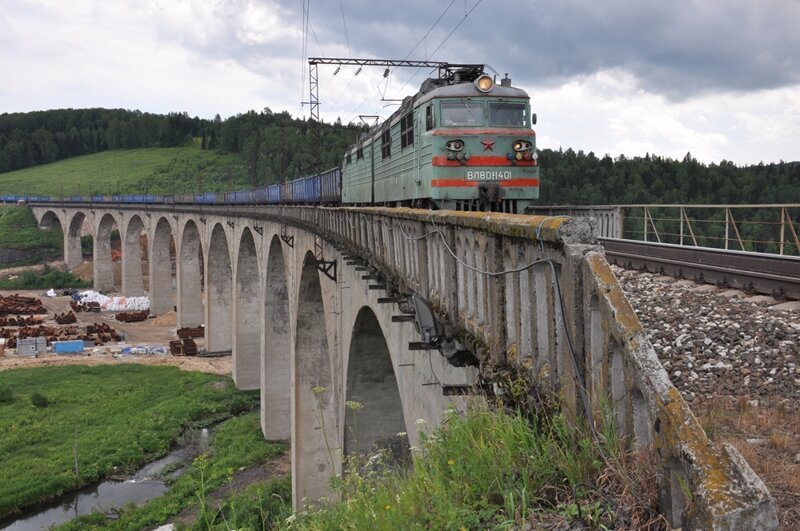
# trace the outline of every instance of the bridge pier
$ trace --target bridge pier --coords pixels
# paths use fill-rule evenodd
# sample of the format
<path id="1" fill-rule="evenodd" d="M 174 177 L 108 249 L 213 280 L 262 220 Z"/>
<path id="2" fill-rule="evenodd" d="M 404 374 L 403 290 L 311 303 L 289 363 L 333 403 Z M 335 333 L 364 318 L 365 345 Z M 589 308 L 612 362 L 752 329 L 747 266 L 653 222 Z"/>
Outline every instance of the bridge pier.
<path id="1" fill-rule="evenodd" d="M 113 265 L 111 253 L 111 233 L 113 228 L 119 226 L 114 218 L 110 213 L 106 213 L 101 218 L 94 232 L 95 235 L 93 243 L 93 257 L 94 289 L 101 292 L 113 291 L 115 288 Z"/>
<path id="2" fill-rule="evenodd" d="M 83 261 L 81 242 L 81 230 L 85 219 L 85 215 L 79 212 L 74 215 L 66 226 L 64 237 L 64 260 L 68 269 L 73 272 Z"/>
<path id="3" fill-rule="evenodd" d="M 149 288 L 150 310 L 151 314 L 160 315 L 172 310 L 175 305 L 175 289 L 173 285 L 172 264 L 170 248 L 173 241 L 171 228 L 166 218 L 161 218 L 157 223 L 153 235 L 149 240 L 150 246 L 150 254 L 148 263 L 149 269 Z"/>
<path id="4" fill-rule="evenodd" d="M 122 244 L 122 292 L 125 297 L 140 297 L 145 294 L 142 270 L 142 257 L 140 241 L 141 236 L 144 226 L 140 216 L 133 216 L 128 221 L 123 233 Z"/>
<path id="5" fill-rule="evenodd" d="M 178 259 L 176 264 L 177 274 L 177 289 L 178 310 L 177 321 L 179 327 L 195 327 L 201 325 L 205 322 L 205 306 L 203 300 L 203 294 L 204 276 L 201 271 L 204 264 L 204 253 L 198 228 L 194 221 L 189 219 L 179 233 L 180 245 L 177 250 Z"/>
<path id="6" fill-rule="evenodd" d="M 259 263 L 254 239 L 250 229 L 244 229 L 240 242 L 236 266 L 235 301 L 234 313 L 235 312 L 232 354 L 234 358 L 233 367 L 233 377 L 239 389 L 259 389 L 261 381 L 260 367 L 261 359 L 261 329 L 263 321 L 262 312 L 264 306 L 259 271 Z"/>
<path id="7" fill-rule="evenodd" d="M 233 329 L 231 316 L 233 311 L 232 294 L 232 270 L 228 240 L 222 225 L 217 222 L 212 231 L 208 251 L 208 259 L 204 261 L 206 265 L 205 288 L 206 297 L 205 336 L 206 348 L 208 352 L 232 351 Z"/>

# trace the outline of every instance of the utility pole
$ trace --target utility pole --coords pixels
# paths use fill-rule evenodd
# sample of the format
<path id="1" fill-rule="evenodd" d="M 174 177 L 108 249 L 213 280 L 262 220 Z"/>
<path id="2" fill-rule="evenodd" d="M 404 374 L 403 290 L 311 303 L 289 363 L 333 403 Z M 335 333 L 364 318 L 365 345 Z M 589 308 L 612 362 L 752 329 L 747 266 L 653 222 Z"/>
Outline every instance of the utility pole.
<path id="1" fill-rule="evenodd" d="M 310 95 L 308 103 L 310 108 L 310 115 L 312 131 L 312 143 L 314 147 L 313 160 L 311 168 L 313 172 L 321 172 L 321 128 L 319 112 L 319 104 L 318 65 L 359 66 L 358 74 L 363 66 L 378 66 L 385 67 L 384 77 L 388 76 L 391 68 L 437 68 L 439 79 L 453 79 L 460 71 L 469 70 L 476 72 L 483 73 L 484 68 L 488 68 L 494 72 L 492 68 L 482 64 L 453 64 L 445 62 L 435 61 L 400 60 L 345 58 L 326 58 L 314 57 L 308 59 L 309 69 L 309 81 Z"/>

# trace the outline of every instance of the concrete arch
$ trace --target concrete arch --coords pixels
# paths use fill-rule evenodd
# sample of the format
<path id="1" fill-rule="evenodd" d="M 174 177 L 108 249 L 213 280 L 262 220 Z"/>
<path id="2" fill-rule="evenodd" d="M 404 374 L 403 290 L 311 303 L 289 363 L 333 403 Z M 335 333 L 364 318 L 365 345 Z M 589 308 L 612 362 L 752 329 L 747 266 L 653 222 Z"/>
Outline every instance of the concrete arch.
<path id="1" fill-rule="evenodd" d="M 65 236 L 64 251 L 64 260 L 69 270 L 73 270 L 79 266 L 83 261 L 81 241 L 81 233 L 86 217 L 84 213 L 79 211 L 74 214 L 71 219 L 69 219 Z"/>
<path id="2" fill-rule="evenodd" d="M 60 216 L 55 212 L 51 210 L 47 210 L 41 217 L 38 224 L 40 228 L 50 231 L 56 232 L 62 234 L 62 242 L 66 243 L 66 233 Z"/>
<path id="3" fill-rule="evenodd" d="M 291 436 L 291 392 L 290 379 L 285 376 L 290 373 L 291 361 L 291 323 L 290 319 L 288 281 L 281 240 L 276 234 L 270 242 L 266 268 L 264 320 L 264 341 L 261 356 L 261 426 L 265 438 L 272 440 L 288 440 Z"/>
<path id="4" fill-rule="evenodd" d="M 111 252 L 111 233 L 114 228 L 119 226 L 114 216 L 110 213 L 105 213 L 101 217 L 96 230 L 93 245 L 93 254 L 94 286 L 97 291 L 113 291 L 116 287 Z"/>
<path id="5" fill-rule="evenodd" d="M 204 323 L 204 309 L 202 296 L 204 279 L 204 259 L 202 243 L 198 228 L 194 220 L 188 220 L 183 228 L 180 238 L 179 258 L 177 262 L 178 290 L 178 324 L 182 327 L 195 327 Z"/>
<path id="6" fill-rule="evenodd" d="M 151 240 L 149 263 L 149 282 L 150 310 L 152 314 L 159 315 L 172 310 L 175 305 L 175 287 L 173 273 L 173 255 L 175 244 L 171 225 L 165 217 L 160 217 L 157 222 Z"/>
<path id="7" fill-rule="evenodd" d="M 313 253 L 309 251 L 304 258 L 300 278 L 295 341 L 292 445 L 292 469 L 293 503 L 296 509 L 303 498 L 315 500 L 327 494 L 330 479 L 339 467 L 334 448 L 337 437 L 335 393 L 330 362 L 321 284 Z"/>
<path id="8" fill-rule="evenodd" d="M 142 266 L 143 255 L 141 245 L 141 237 L 145 227 L 141 217 L 137 215 L 133 215 L 128 221 L 124 233 L 122 253 L 122 289 L 123 295 L 130 297 L 139 296 L 143 296 L 145 290 Z"/>
<path id="9" fill-rule="evenodd" d="M 263 306 L 260 294 L 261 288 L 258 257 L 254 238 L 250 228 L 245 228 L 242 232 L 237 256 L 235 293 L 235 313 L 233 353 L 233 379 L 239 389 L 258 389 L 260 385 L 260 353 L 262 314 Z"/>
<path id="10" fill-rule="evenodd" d="M 344 427 L 344 454 L 372 451 L 377 448 L 391 448 L 399 454 L 408 452 L 409 443 L 403 409 L 403 404 L 387 341 L 379 321 L 373 310 L 366 305 L 359 310 L 353 328 L 348 357 L 346 383 L 346 401 L 362 404 L 360 409 L 347 408 L 345 412 Z"/>
<path id="11" fill-rule="evenodd" d="M 232 315 L 233 309 L 233 285 L 232 270 L 228 238 L 221 224 L 217 223 L 213 228 L 208 246 L 208 258 L 206 262 L 206 296 L 207 300 L 206 311 L 206 348 L 208 352 L 217 352 L 231 350 L 233 337 Z"/>

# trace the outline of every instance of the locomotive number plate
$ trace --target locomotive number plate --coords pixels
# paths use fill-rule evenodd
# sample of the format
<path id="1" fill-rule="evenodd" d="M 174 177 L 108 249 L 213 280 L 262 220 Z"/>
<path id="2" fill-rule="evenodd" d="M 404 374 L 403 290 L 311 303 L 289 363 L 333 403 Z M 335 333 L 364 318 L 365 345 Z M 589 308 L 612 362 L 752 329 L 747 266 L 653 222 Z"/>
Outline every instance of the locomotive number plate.
<path id="1" fill-rule="evenodd" d="M 466 179 L 470 181 L 487 181 L 508 180 L 512 180 L 512 172 L 508 170 L 504 171 L 466 171 Z"/>

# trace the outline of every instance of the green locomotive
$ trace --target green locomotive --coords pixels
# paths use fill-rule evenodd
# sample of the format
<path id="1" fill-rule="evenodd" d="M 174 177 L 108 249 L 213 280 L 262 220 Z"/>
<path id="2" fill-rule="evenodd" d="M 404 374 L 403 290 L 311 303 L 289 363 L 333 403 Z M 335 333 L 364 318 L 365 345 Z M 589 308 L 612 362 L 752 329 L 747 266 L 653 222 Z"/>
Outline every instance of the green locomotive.
<path id="1" fill-rule="evenodd" d="M 354 205 L 376 204 L 460 210 L 473 210 L 521 213 L 538 198 L 539 176 L 534 132 L 530 125 L 536 123 L 536 116 L 530 112 L 529 96 L 525 91 L 512 87 L 508 76 L 498 84 L 478 66 L 460 69 L 444 79 L 427 79 L 416 95 L 407 97 L 391 117 L 367 133 L 346 152 L 342 167 L 342 203 Z"/>

